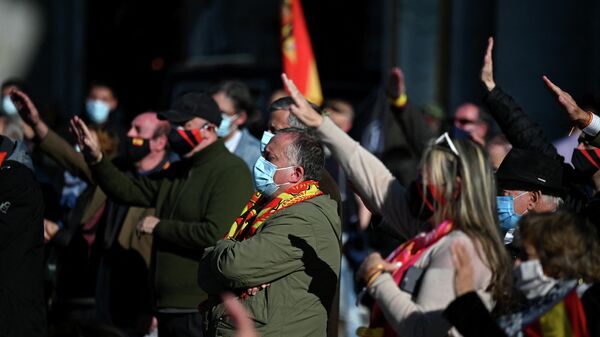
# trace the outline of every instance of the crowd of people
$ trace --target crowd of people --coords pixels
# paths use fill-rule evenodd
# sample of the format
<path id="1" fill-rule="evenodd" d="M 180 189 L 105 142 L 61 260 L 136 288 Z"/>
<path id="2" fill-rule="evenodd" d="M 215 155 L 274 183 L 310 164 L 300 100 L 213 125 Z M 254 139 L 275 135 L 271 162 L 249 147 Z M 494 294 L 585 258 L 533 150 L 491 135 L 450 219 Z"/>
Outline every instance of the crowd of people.
<path id="1" fill-rule="evenodd" d="M 471 102 L 460 105 L 449 122 L 436 105 L 414 106 L 409 98 L 402 71 L 395 67 L 360 141 L 351 138 L 355 110 L 347 100 L 329 98 L 320 107 L 308 101 L 284 73 L 281 80 L 285 91 L 273 94 L 262 135 L 248 127 L 263 119 L 247 86 L 242 81 L 225 81 L 206 92 L 187 92 L 175 98 L 167 110 L 140 112 L 127 127 L 116 92 L 105 83 L 92 82 L 83 113 L 74 116 L 66 127 L 53 125 L 30 97 L 23 81 L 10 80 L 3 82 L 0 121 L 0 336 L 376 336 L 600 336 L 600 246 L 600 106 L 580 105 L 547 77 L 540 80 L 573 123 L 578 143 L 567 161 L 516 101 L 496 84 L 493 69 L 493 38 L 489 39 L 480 78 L 487 93 L 480 105 Z"/>

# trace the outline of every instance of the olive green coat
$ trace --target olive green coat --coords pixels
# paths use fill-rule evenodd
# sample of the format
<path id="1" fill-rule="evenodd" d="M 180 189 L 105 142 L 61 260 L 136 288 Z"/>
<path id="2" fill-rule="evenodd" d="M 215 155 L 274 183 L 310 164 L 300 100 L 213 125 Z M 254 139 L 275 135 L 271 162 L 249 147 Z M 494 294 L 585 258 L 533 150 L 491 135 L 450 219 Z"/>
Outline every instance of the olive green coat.
<path id="1" fill-rule="evenodd" d="M 250 172 L 244 162 L 226 149 L 221 139 L 189 158 L 175 163 L 157 176 L 131 178 L 122 173 L 108 160 L 104 159 L 99 163 L 90 167 L 97 182 L 109 197 L 121 203 L 143 207 L 155 207 L 157 216 L 160 220 L 154 230 L 152 271 L 156 308 L 172 308 L 192 310 L 206 298 L 206 294 L 197 286 L 197 276 L 198 263 L 205 248 L 212 246 L 220 239 L 224 237 L 234 220 L 238 216 L 253 190 Z"/>
<path id="2" fill-rule="evenodd" d="M 256 323 L 256 327 L 262 336 L 326 336 L 327 317 L 336 289 L 340 266 L 341 255 L 339 241 L 341 226 L 336 203 L 325 194 L 297 204 L 277 212 L 264 223 L 254 236 L 244 241 L 222 240 L 213 248 L 207 249 L 199 271 L 199 282 L 202 288 L 210 294 L 212 299 L 206 303 L 204 314 L 207 336 L 234 336 L 234 328 L 217 297 L 225 290 L 232 290 L 237 294 L 247 288 L 269 283 L 269 287 L 250 297 L 242 302 L 248 310 Z"/>

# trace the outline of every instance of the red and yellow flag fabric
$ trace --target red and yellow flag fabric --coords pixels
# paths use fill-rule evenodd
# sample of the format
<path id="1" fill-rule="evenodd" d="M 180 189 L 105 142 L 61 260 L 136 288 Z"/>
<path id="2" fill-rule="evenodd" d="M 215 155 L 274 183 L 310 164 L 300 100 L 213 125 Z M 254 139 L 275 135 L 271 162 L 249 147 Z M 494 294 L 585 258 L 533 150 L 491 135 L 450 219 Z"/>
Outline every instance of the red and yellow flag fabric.
<path id="1" fill-rule="evenodd" d="M 567 337 L 589 337 L 589 332 L 587 328 L 586 317 L 582 304 L 577 295 L 576 290 L 572 290 L 562 301 L 557 304 L 550 310 L 546 312 L 524 330 L 526 337 L 552 337 L 556 336 Z"/>
<path id="2" fill-rule="evenodd" d="M 294 81 L 300 92 L 310 101 L 318 105 L 322 103 L 323 97 L 315 58 L 313 52 L 309 33 L 306 24 L 300 0 L 283 0 L 281 11 L 281 19 L 282 27 L 281 31 L 283 62 L 283 69 L 289 78 Z"/>

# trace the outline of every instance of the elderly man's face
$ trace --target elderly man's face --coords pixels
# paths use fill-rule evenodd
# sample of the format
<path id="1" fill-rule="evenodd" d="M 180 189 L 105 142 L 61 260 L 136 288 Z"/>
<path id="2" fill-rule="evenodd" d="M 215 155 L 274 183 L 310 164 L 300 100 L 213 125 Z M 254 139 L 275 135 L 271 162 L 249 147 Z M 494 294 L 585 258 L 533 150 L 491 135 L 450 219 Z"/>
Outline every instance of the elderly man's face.
<path id="1" fill-rule="evenodd" d="M 266 160 L 270 162 L 279 168 L 284 168 L 292 166 L 286 154 L 286 150 L 293 141 L 293 136 L 289 134 L 276 134 L 268 144 L 263 154 Z M 279 185 L 291 182 L 294 183 L 292 175 L 295 171 L 291 168 L 287 169 L 277 170 L 273 178 L 274 182 Z"/>
<path id="2" fill-rule="evenodd" d="M 513 205 L 515 213 L 519 215 L 524 215 L 528 210 L 531 199 L 530 197 L 530 193 L 525 191 L 511 190 L 503 190 L 503 196 L 513 196 Z"/>

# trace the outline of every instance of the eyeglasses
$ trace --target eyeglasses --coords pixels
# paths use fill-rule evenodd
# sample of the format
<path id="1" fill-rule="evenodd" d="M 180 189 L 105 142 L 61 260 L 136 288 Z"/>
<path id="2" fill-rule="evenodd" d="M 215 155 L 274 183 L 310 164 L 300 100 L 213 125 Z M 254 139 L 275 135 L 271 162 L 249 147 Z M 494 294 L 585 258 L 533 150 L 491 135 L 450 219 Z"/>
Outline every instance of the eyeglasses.
<path id="1" fill-rule="evenodd" d="M 457 157 L 460 156 L 458 150 L 449 136 L 448 132 L 446 132 L 436 139 L 435 144 L 438 145 L 447 144 L 450 149 Z"/>

